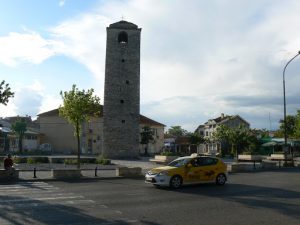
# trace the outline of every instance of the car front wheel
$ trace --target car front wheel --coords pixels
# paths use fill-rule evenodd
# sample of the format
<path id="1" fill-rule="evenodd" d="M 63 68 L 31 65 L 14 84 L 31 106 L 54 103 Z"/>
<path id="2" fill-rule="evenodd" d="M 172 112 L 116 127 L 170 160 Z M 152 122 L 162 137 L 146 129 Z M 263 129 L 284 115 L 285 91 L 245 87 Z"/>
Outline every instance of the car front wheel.
<path id="1" fill-rule="evenodd" d="M 170 181 L 170 187 L 173 188 L 180 188 L 182 184 L 182 178 L 180 176 L 176 175 L 177 176 L 173 176 Z"/>
<path id="2" fill-rule="evenodd" d="M 219 185 L 224 185 L 226 182 L 226 178 L 225 174 L 219 174 L 216 178 L 216 184 Z"/>

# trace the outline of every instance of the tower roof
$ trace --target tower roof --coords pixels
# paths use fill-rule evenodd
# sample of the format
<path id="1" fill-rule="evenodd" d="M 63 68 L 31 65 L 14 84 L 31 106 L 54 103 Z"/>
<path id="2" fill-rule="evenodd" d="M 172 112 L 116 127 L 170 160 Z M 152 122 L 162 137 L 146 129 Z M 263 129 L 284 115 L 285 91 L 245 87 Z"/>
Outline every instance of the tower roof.
<path id="1" fill-rule="evenodd" d="M 126 29 L 138 29 L 138 26 L 132 23 L 122 20 L 120 21 L 109 25 L 109 28 Z"/>

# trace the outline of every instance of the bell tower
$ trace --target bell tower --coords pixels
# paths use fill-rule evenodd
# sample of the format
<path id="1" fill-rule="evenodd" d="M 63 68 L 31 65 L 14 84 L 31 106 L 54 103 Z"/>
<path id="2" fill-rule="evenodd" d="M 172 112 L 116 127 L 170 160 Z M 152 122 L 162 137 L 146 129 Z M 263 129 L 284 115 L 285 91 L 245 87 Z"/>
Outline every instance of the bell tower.
<path id="1" fill-rule="evenodd" d="M 107 29 L 106 59 L 105 66 L 105 81 L 104 96 L 103 119 L 103 155 L 108 158 L 133 158 L 138 156 L 139 152 L 139 141 L 140 133 L 139 128 L 140 106 L 140 42 L 141 28 L 132 23 L 123 20 L 119 22 L 111 24 Z"/>

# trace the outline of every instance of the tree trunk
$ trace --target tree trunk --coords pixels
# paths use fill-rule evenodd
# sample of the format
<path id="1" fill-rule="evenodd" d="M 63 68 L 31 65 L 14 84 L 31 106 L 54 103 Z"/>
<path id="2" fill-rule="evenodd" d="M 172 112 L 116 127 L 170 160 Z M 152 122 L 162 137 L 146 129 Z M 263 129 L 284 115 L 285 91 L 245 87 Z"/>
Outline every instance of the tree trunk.
<path id="1" fill-rule="evenodd" d="M 22 136 L 20 136 L 19 139 L 19 152 L 22 153 Z"/>
<path id="2" fill-rule="evenodd" d="M 80 169 L 80 141 L 79 128 L 79 124 L 77 120 L 76 125 L 76 129 L 77 145 L 77 169 Z"/>

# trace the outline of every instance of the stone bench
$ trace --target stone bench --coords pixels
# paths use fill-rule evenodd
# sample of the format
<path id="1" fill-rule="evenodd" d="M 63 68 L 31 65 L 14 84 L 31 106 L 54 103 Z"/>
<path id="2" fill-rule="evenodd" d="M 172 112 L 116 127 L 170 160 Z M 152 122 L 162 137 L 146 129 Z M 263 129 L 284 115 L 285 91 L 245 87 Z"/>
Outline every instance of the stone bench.
<path id="1" fill-rule="evenodd" d="M 160 155 L 156 155 L 155 154 L 154 159 L 150 159 L 149 161 L 163 164 L 166 164 L 178 158 L 178 156 L 168 156 Z"/>
<path id="2" fill-rule="evenodd" d="M 119 167 L 117 168 L 116 169 L 116 176 L 129 177 L 138 177 L 142 176 L 142 171 L 141 167 L 131 167 L 133 168 L 125 167 Z"/>
<path id="3" fill-rule="evenodd" d="M 19 179 L 19 170 L 10 170 L 0 169 L 0 179 L 3 180 Z"/>
<path id="4" fill-rule="evenodd" d="M 263 157 L 260 155 L 238 155 L 238 161 L 244 161 L 257 162 L 261 162 Z"/>
<path id="5" fill-rule="evenodd" d="M 271 154 L 271 157 L 270 155 L 269 159 L 273 160 L 277 161 L 275 160 L 280 161 L 285 160 L 285 155 L 283 154 Z M 292 155 L 288 154 L 287 153 L 286 158 L 287 160 L 291 160 L 292 159 Z"/>
<path id="6" fill-rule="evenodd" d="M 52 178 L 57 179 L 71 179 L 78 178 L 82 177 L 81 170 L 79 169 L 63 169 L 59 170 L 57 169 L 53 169 L 52 168 L 51 173 Z"/>

